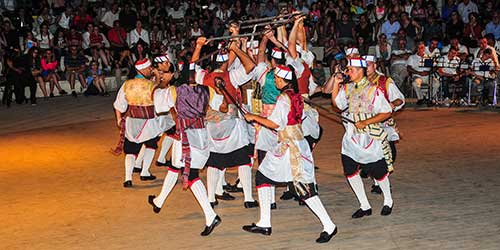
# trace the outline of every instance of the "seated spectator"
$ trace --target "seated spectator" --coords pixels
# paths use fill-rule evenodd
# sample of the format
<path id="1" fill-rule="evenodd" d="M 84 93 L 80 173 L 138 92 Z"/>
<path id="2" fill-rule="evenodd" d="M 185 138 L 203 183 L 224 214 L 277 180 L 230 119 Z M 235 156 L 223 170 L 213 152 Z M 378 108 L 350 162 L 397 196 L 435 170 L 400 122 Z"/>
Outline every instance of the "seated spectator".
<path id="1" fill-rule="evenodd" d="M 415 43 L 414 39 L 409 36 L 407 36 L 406 31 L 403 27 L 398 31 L 396 38 L 391 45 L 391 50 L 394 50 L 399 49 L 399 40 L 403 39 L 404 40 L 405 40 L 406 47 L 405 49 L 412 51 L 415 47 Z"/>
<path id="2" fill-rule="evenodd" d="M 500 66 L 497 53 L 495 52 L 495 48 L 492 46 L 488 44 L 488 40 L 486 36 L 484 37 L 482 37 L 479 41 L 479 49 L 475 55 L 474 56 L 475 59 L 480 59 L 485 50 L 490 49 L 488 50 L 492 51 L 491 58 L 498 70 L 499 65 Z"/>
<path id="3" fill-rule="evenodd" d="M 458 11 L 452 11 L 451 16 L 450 20 L 446 23 L 446 35 L 448 39 L 449 39 L 453 37 L 462 37 L 464 32 L 464 24 L 462 20 L 459 15 Z"/>
<path id="4" fill-rule="evenodd" d="M 492 14 L 492 18 L 490 22 L 486 25 L 486 29 L 485 30 L 486 34 L 490 34 L 490 33 L 494 35 L 495 40 L 500 40 L 500 14 L 498 10 Z"/>
<path id="5" fill-rule="evenodd" d="M 52 50 L 48 49 L 49 50 L 46 50 L 44 55 L 42 59 L 41 60 L 41 77 L 42 75 L 44 81 L 50 83 L 50 97 L 54 97 L 53 92 L 55 86 L 58 90 L 60 95 L 63 95 L 67 93 L 60 87 L 58 76 L 56 75 L 56 71 L 58 67 L 58 63 Z M 72 94 L 75 98 L 76 96 L 76 92 L 73 91 Z"/>
<path id="6" fill-rule="evenodd" d="M 90 40 L 90 45 L 92 56 L 96 62 L 100 57 L 103 68 L 105 67 L 107 71 L 111 71 L 111 67 L 109 58 L 109 54 L 106 48 L 109 48 L 109 43 L 106 37 L 99 31 L 99 27 L 95 26 L 90 34 L 89 38 Z"/>
<path id="7" fill-rule="evenodd" d="M 456 0 L 446 0 L 445 5 L 442 7 L 441 16 L 444 21 L 449 21 L 453 12 L 457 12 L 458 14 L 458 6 L 455 1 Z"/>
<path id="8" fill-rule="evenodd" d="M 391 54 L 391 45 L 387 42 L 387 38 L 385 34 L 381 33 L 378 38 L 378 42 L 375 48 L 375 56 L 377 60 L 377 64 L 380 68 L 380 69 L 384 74 L 388 74 L 387 66 L 388 67 L 389 66 L 389 62 Z"/>
<path id="9" fill-rule="evenodd" d="M 366 44 L 371 44 L 374 30 L 372 24 L 369 23 L 366 14 L 360 15 L 359 22 L 359 23 L 355 28 L 355 33 L 356 37 L 362 37 Z"/>
<path id="10" fill-rule="evenodd" d="M 215 16 L 221 20 L 221 21 L 225 23 L 230 20 L 229 19 L 231 15 L 231 10 L 228 8 L 227 3 L 228 2 L 222 1 L 220 8 L 216 11 Z"/>
<path id="11" fill-rule="evenodd" d="M 59 15 L 56 21 L 57 24 L 59 28 L 64 30 L 67 31 L 70 29 L 71 20 L 72 16 L 72 8 L 69 6 L 68 5 L 63 13 Z"/>
<path id="12" fill-rule="evenodd" d="M 462 1 L 458 6 L 457 8 L 460 15 L 464 24 L 468 24 L 470 20 L 470 14 L 473 13 L 479 13 L 478 7 L 477 6 L 473 1 L 467 0 L 462 0 Z"/>
<path id="13" fill-rule="evenodd" d="M 148 31 L 142 28 L 142 22 L 143 21 L 139 20 L 137 22 L 136 20 L 136 25 L 134 29 L 129 32 L 129 36 L 128 39 L 129 39 L 128 43 L 130 47 L 134 47 L 139 42 L 137 41 L 141 40 L 148 45 L 150 44 L 149 35 Z"/>
<path id="14" fill-rule="evenodd" d="M 425 41 L 429 41 L 430 39 L 435 38 L 441 39 L 442 37 L 442 26 L 440 22 L 438 22 L 439 17 L 431 15 L 430 14 L 427 18 L 427 22 L 425 22 L 424 27 L 423 38 Z"/>
<path id="15" fill-rule="evenodd" d="M 419 42 L 416 53 L 408 58 L 407 69 L 412 78 L 412 85 L 416 93 L 418 101 L 417 100 L 417 105 L 423 105 L 425 97 L 422 90 L 428 90 L 430 78 L 430 67 L 425 67 L 424 60 L 428 58 L 425 53 L 425 42 Z M 435 98 L 439 90 L 440 83 L 434 79 L 432 79 L 432 90 L 430 98 Z"/>
<path id="16" fill-rule="evenodd" d="M 275 7 L 274 2 L 272 0 L 268 0 L 270 1 L 267 1 L 266 6 L 263 12 L 262 13 L 262 17 L 270 17 L 278 15 L 278 11 Z M 257 8 L 259 7 L 257 6 L 256 6 Z"/>
<path id="17" fill-rule="evenodd" d="M 49 32 L 49 28 L 47 23 L 43 23 L 40 28 L 40 34 L 36 36 L 36 38 L 38 42 L 38 47 L 43 50 L 45 50 L 49 49 L 53 47 L 53 35 Z"/>
<path id="18" fill-rule="evenodd" d="M 90 23 L 86 25 L 86 30 L 82 35 L 82 48 L 85 55 L 92 56 L 92 52 L 90 46 L 91 42 L 90 40 L 90 36 L 94 29 L 94 25 Z"/>
<path id="19" fill-rule="evenodd" d="M 478 21 L 478 14 L 476 13 L 470 13 L 469 16 L 469 23 L 465 24 L 464 35 L 466 43 L 469 47 L 477 48 L 479 39 L 481 38 L 483 29 L 481 25 Z"/>
<path id="20" fill-rule="evenodd" d="M 137 15 L 135 11 L 131 9 L 130 3 L 127 0 L 124 5 L 122 10 L 120 10 L 119 15 L 119 20 L 122 27 L 127 31 L 131 30 L 135 27 L 137 19 Z"/>
<path id="21" fill-rule="evenodd" d="M 381 29 L 381 33 L 385 35 L 390 43 L 395 38 L 397 33 L 401 27 L 399 22 L 395 13 L 390 13 L 389 16 L 388 20 L 383 23 Z"/>
<path id="22" fill-rule="evenodd" d="M 82 88 L 87 88 L 87 86 L 84 78 L 84 74 L 86 67 L 86 62 L 87 60 L 83 54 L 79 53 L 77 46 L 71 46 L 69 55 L 65 56 L 64 61 L 65 69 L 66 73 L 66 77 L 69 81 L 71 90 L 72 91 L 72 95 L 76 95 L 75 88 L 75 82 L 77 78 L 80 82 Z"/>
<path id="23" fill-rule="evenodd" d="M 147 7 L 145 2 L 140 2 L 138 7 L 137 10 L 138 20 L 141 20 L 141 23 L 144 28 L 149 29 L 150 27 L 151 21 L 149 15 L 149 11 Z"/>
<path id="24" fill-rule="evenodd" d="M 101 71 L 98 67 L 98 63 L 97 61 L 93 61 L 90 63 L 90 67 L 86 73 L 86 77 L 88 89 L 86 90 L 84 94 L 87 95 L 93 95 L 94 93 L 97 95 L 105 96 L 109 96 L 109 94 L 106 90 L 105 81 L 104 82 L 105 77 L 103 74 L 102 69 Z M 94 86 L 96 88 L 97 92 L 93 91 Z"/>
<path id="25" fill-rule="evenodd" d="M 465 61 L 469 53 L 469 51 L 467 47 L 459 43 L 459 41 L 458 37 L 452 37 L 450 40 L 450 44 L 444 47 L 443 48 L 442 52 L 443 54 L 447 54 L 451 47 L 455 48 L 461 61 Z"/>
<path id="26" fill-rule="evenodd" d="M 344 12 L 342 15 L 341 21 L 337 23 L 337 29 L 336 27 L 337 33 L 337 42 L 341 45 L 345 45 L 349 43 L 354 43 L 355 29 L 354 23 L 350 20 L 350 17 L 348 13 Z"/>
<path id="27" fill-rule="evenodd" d="M 46 87 L 46 83 L 43 78 L 41 74 L 41 60 L 40 51 L 37 47 L 33 47 L 28 50 L 27 56 L 28 54 L 28 63 L 29 67 L 31 70 L 31 74 L 32 80 L 38 83 L 43 95 L 45 100 L 48 98 L 47 88 Z"/>
<path id="28" fill-rule="evenodd" d="M 397 41 L 398 47 L 392 50 L 391 55 L 390 63 L 391 67 L 390 68 L 391 76 L 396 84 L 401 90 L 406 91 L 408 87 L 404 85 L 406 78 L 408 77 L 407 64 L 408 59 L 412 52 L 406 44 L 407 40 L 404 38 L 399 38 Z"/>
<path id="29" fill-rule="evenodd" d="M 22 48 L 23 54 L 27 54 L 29 50 L 33 47 L 38 47 L 38 43 L 37 43 L 35 38 L 34 37 L 32 32 L 31 31 L 27 31 L 23 42 Z"/>
<path id="30" fill-rule="evenodd" d="M 114 3 L 111 8 L 111 9 L 107 11 L 101 19 L 100 22 L 104 24 L 106 26 L 104 27 L 106 31 L 114 27 L 114 22 L 119 20 L 119 8 L 117 3 Z"/>
<path id="31" fill-rule="evenodd" d="M 67 45 L 70 46 L 76 46 L 80 48 L 82 47 L 82 43 L 83 39 L 82 34 L 79 32 L 73 27 L 72 26 L 66 36 Z"/>
<path id="32" fill-rule="evenodd" d="M 153 27 L 149 36 L 150 38 L 150 49 L 152 54 L 155 55 L 159 53 L 160 46 L 162 43 L 164 39 L 163 38 L 163 34 L 160 30 L 158 25 L 154 24 Z"/>
<path id="33" fill-rule="evenodd" d="M 68 48 L 66 40 L 64 35 L 64 31 L 61 29 L 56 32 L 56 35 L 53 40 L 53 47 L 55 55 L 57 60 L 60 61 L 61 57 L 66 55 L 66 53 Z"/>
<path id="34" fill-rule="evenodd" d="M 78 11 L 76 15 L 73 19 L 73 26 L 79 31 L 80 31 L 84 30 L 87 26 L 89 24 L 93 22 L 93 20 L 91 16 L 87 13 L 86 8 L 84 5 L 81 5 L 78 9 Z"/>
<path id="35" fill-rule="evenodd" d="M 190 32 L 190 37 L 196 38 L 204 35 L 203 31 L 199 26 L 199 22 L 196 20 L 194 20 L 191 27 Z"/>

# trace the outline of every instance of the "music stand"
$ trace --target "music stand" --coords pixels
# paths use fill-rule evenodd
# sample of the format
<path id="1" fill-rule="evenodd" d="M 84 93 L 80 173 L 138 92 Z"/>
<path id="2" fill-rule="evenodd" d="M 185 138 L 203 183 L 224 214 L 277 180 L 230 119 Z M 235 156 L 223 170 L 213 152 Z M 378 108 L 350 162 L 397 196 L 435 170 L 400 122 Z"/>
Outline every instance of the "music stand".
<path id="1" fill-rule="evenodd" d="M 482 77 L 486 80 L 487 79 L 492 80 L 494 81 L 493 98 L 493 106 L 496 106 L 497 102 L 496 93 L 497 84 L 496 77 L 492 78 L 489 73 L 489 72 L 494 71 L 495 71 L 495 65 L 491 62 L 473 62 L 471 66 L 472 70 L 478 75 Z M 472 81 L 469 82 L 468 99 L 468 105 L 471 105 L 471 97 Z M 482 96 L 482 94 L 480 98 L 484 97 Z M 487 75 L 488 72 L 488 76 Z"/>

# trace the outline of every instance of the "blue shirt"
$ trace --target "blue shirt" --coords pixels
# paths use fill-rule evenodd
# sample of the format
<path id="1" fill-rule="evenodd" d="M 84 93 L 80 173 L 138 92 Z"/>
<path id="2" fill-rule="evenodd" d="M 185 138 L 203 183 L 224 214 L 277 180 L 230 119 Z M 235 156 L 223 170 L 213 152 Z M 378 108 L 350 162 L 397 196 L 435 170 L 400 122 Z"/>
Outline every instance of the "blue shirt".
<path id="1" fill-rule="evenodd" d="M 491 20 L 486 26 L 486 30 L 485 28 L 486 34 L 492 33 L 497 41 L 498 40 L 500 39 L 500 23 L 495 25 Z"/>

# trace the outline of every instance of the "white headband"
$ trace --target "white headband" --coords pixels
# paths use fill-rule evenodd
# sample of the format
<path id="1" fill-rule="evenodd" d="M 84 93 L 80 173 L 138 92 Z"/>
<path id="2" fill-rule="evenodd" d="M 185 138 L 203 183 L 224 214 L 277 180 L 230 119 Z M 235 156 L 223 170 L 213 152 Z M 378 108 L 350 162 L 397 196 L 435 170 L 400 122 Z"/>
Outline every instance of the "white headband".
<path id="1" fill-rule="evenodd" d="M 162 56 L 158 56 L 154 58 L 154 62 L 159 63 L 160 63 L 167 62 L 165 61 L 171 62 L 171 61 L 168 55 L 160 55 Z"/>
<path id="2" fill-rule="evenodd" d="M 194 63 L 190 63 L 189 66 L 189 70 L 195 70 L 195 65 L 197 65 L 193 62 Z"/>
<path id="3" fill-rule="evenodd" d="M 271 56 L 276 59 L 283 59 L 284 53 L 283 51 L 278 48 L 273 48 L 271 52 Z"/>
<path id="4" fill-rule="evenodd" d="M 350 48 L 346 49 L 346 56 L 348 56 L 354 54 L 359 54 L 359 52 L 357 48 Z"/>
<path id="5" fill-rule="evenodd" d="M 287 67 L 283 67 L 285 66 L 278 65 L 275 69 L 275 75 L 281 78 L 288 80 L 292 80 L 292 71 Z"/>
<path id="6" fill-rule="evenodd" d="M 371 55 L 366 55 L 362 57 L 366 62 L 376 62 L 375 56 Z"/>
<path id="7" fill-rule="evenodd" d="M 365 68 L 367 67 L 367 63 L 366 60 L 365 60 L 361 58 L 351 58 L 353 59 L 349 59 L 348 64 L 347 66 L 356 67 L 361 67 Z"/>
<path id="8" fill-rule="evenodd" d="M 216 62 L 224 62 L 228 61 L 228 58 L 229 60 L 228 54 L 218 54 L 216 58 Z"/>
<path id="9" fill-rule="evenodd" d="M 178 63 L 178 67 L 179 71 L 182 71 L 184 64 L 182 61 Z"/>
<path id="10" fill-rule="evenodd" d="M 144 61 L 140 63 L 136 63 L 135 66 L 136 70 L 142 70 L 147 68 L 151 66 L 151 63 L 149 59 L 145 59 Z"/>

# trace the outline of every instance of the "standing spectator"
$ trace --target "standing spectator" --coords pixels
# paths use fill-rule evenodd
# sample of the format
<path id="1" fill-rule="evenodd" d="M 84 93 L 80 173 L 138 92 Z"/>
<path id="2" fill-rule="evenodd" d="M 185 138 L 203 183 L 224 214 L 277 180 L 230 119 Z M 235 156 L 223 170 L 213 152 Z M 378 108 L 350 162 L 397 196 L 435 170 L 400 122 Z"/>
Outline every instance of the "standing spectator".
<path id="1" fill-rule="evenodd" d="M 143 29 L 141 20 L 137 20 L 135 29 L 131 30 L 129 34 L 129 46 L 133 47 L 141 40 L 148 45 L 150 44 L 149 35 L 148 31 L 144 29 Z"/>
<path id="2" fill-rule="evenodd" d="M 53 47 L 53 35 L 50 33 L 49 28 L 47 23 L 43 23 L 40 28 L 40 33 L 36 38 L 38 42 L 38 47 L 43 50 L 45 50 L 49 49 Z"/>
<path id="3" fill-rule="evenodd" d="M 75 84 L 77 77 L 80 82 L 82 88 L 87 88 L 87 86 L 83 75 L 85 71 L 86 67 L 86 60 L 85 56 L 79 52 L 77 46 L 70 46 L 70 55 L 65 56 L 64 60 L 66 75 L 66 77 L 69 81 L 71 90 L 73 95 L 76 94 L 75 89 Z"/>
<path id="4" fill-rule="evenodd" d="M 130 3 L 126 2 L 124 6 L 123 10 L 120 11 L 119 15 L 119 19 L 120 23 L 127 32 L 131 30 L 135 27 L 137 19 L 137 15 L 136 12 L 131 9 Z"/>
<path id="5" fill-rule="evenodd" d="M 381 29 L 381 33 L 385 34 L 385 35 L 389 41 L 390 44 L 392 41 L 392 39 L 394 39 L 396 34 L 400 28 L 401 27 L 399 21 L 398 23 L 397 17 L 395 13 L 390 13 L 389 16 L 388 20 L 383 23 Z"/>
<path id="6" fill-rule="evenodd" d="M 389 66 L 389 62 L 391 54 L 391 45 L 388 43 L 386 35 L 383 33 L 379 35 L 379 37 L 378 42 L 375 48 L 377 63 L 378 66 L 379 64 L 380 69 L 384 74 L 388 75 L 388 72 L 386 67 Z"/>
<path id="7" fill-rule="evenodd" d="M 31 76 L 31 70 L 29 66 L 28 56 L 26 55 L 21 56 L 19 53 L 19 50 L 11 50 L 7 53 L 6 60 L 6 91 L 7 95 L 4 95 L 4 99 L 7 98 L 7 105 L 10 106 L 10 102 L 11 96 L 10 91 L 12 84 L 14 87 L 14 92 L 16 100 L 16 103 L 21 104 L 27 100 L 24 94 L 25 87 L 30 87 L 30 101 L 32 105 L 36 105 L 36 84 Z"/>
<path id="8" fill-rule="evenodd" d="M 115 21 L 119 20 L 119 8 L 117 3 L 114 3 L 109 11 L 105 12 L 105 13 L 100 21 L 101 22 L 105 25 L 105 30 L 103 31 L 106 31 L 112 28 Z"/>
<path id="9" fill-rule="evenodd" d="M 491 57 L 491 58 L 498 70 L 499 65 L 500 66 L 497 53 L 495 52 L 495 48 L 492 46 L 488 44 L 488 40 L 487 37 L 481 37 L 479 41 L 479 49 L 475 55 L 474 56 L 475 59 L 480 59 L 485 51 L 488 49 L 492 52 Z"/>
<path id="10" fill-rule="evenodd" d="M 465 25 L 469 23 L 470 14 L 473 13 L 479 13 L 477 5 L 472 1 L 470 0 L 462 0 L 462 1 L 458 6 L 458 11 Z"/>
<path id="11" fill-rule="evenodd" d="M 463 36 L 464 28 L 464 24 L 462 20 L 459 15 L 458 11 L 452 11 L 450 15 L 450 19 L 446 25 L 446 35 L 448 39 L 452 38 L 453 37 L 461 37 Z"/>
<path id="12" fill-rule="evenodd" d="M 60 95 L 63 95 L 67 93 L 60 87 L 59 80 L 55 72 L 58 66 L 58 61 L 56 60 L 52 50 L 48 49 L 47 51 L 46 49 L 44 56 L 41 60 L 41 68 L 42 70 L 41 75 L 45 81 L 50 83 L 50 97 L 54 97 L 53 92 L 55 86 L 58 90 Z M 72 94 L 75 98 L 76 96 L 76 92 L 73 91 Z"/>
<path id="13" fill-rule="evenodd" d="M 58 27 L 66 31 L 70 29 L 70 25 L 72 16 L 72 9 L 71 7 L 67 7 L 62 13 L 63 14 L 59 15 L 56 21 Z"/>
<path id="14" fill-rule="evenodd" d="M 486 34 L 493 34 L 496 40 L 500 40 L 500 14 L 498 10 L 492 14 L 492 18 L 490 22 L 488 24 L 487 22 L 486 28 L 485 30 Z"/>

